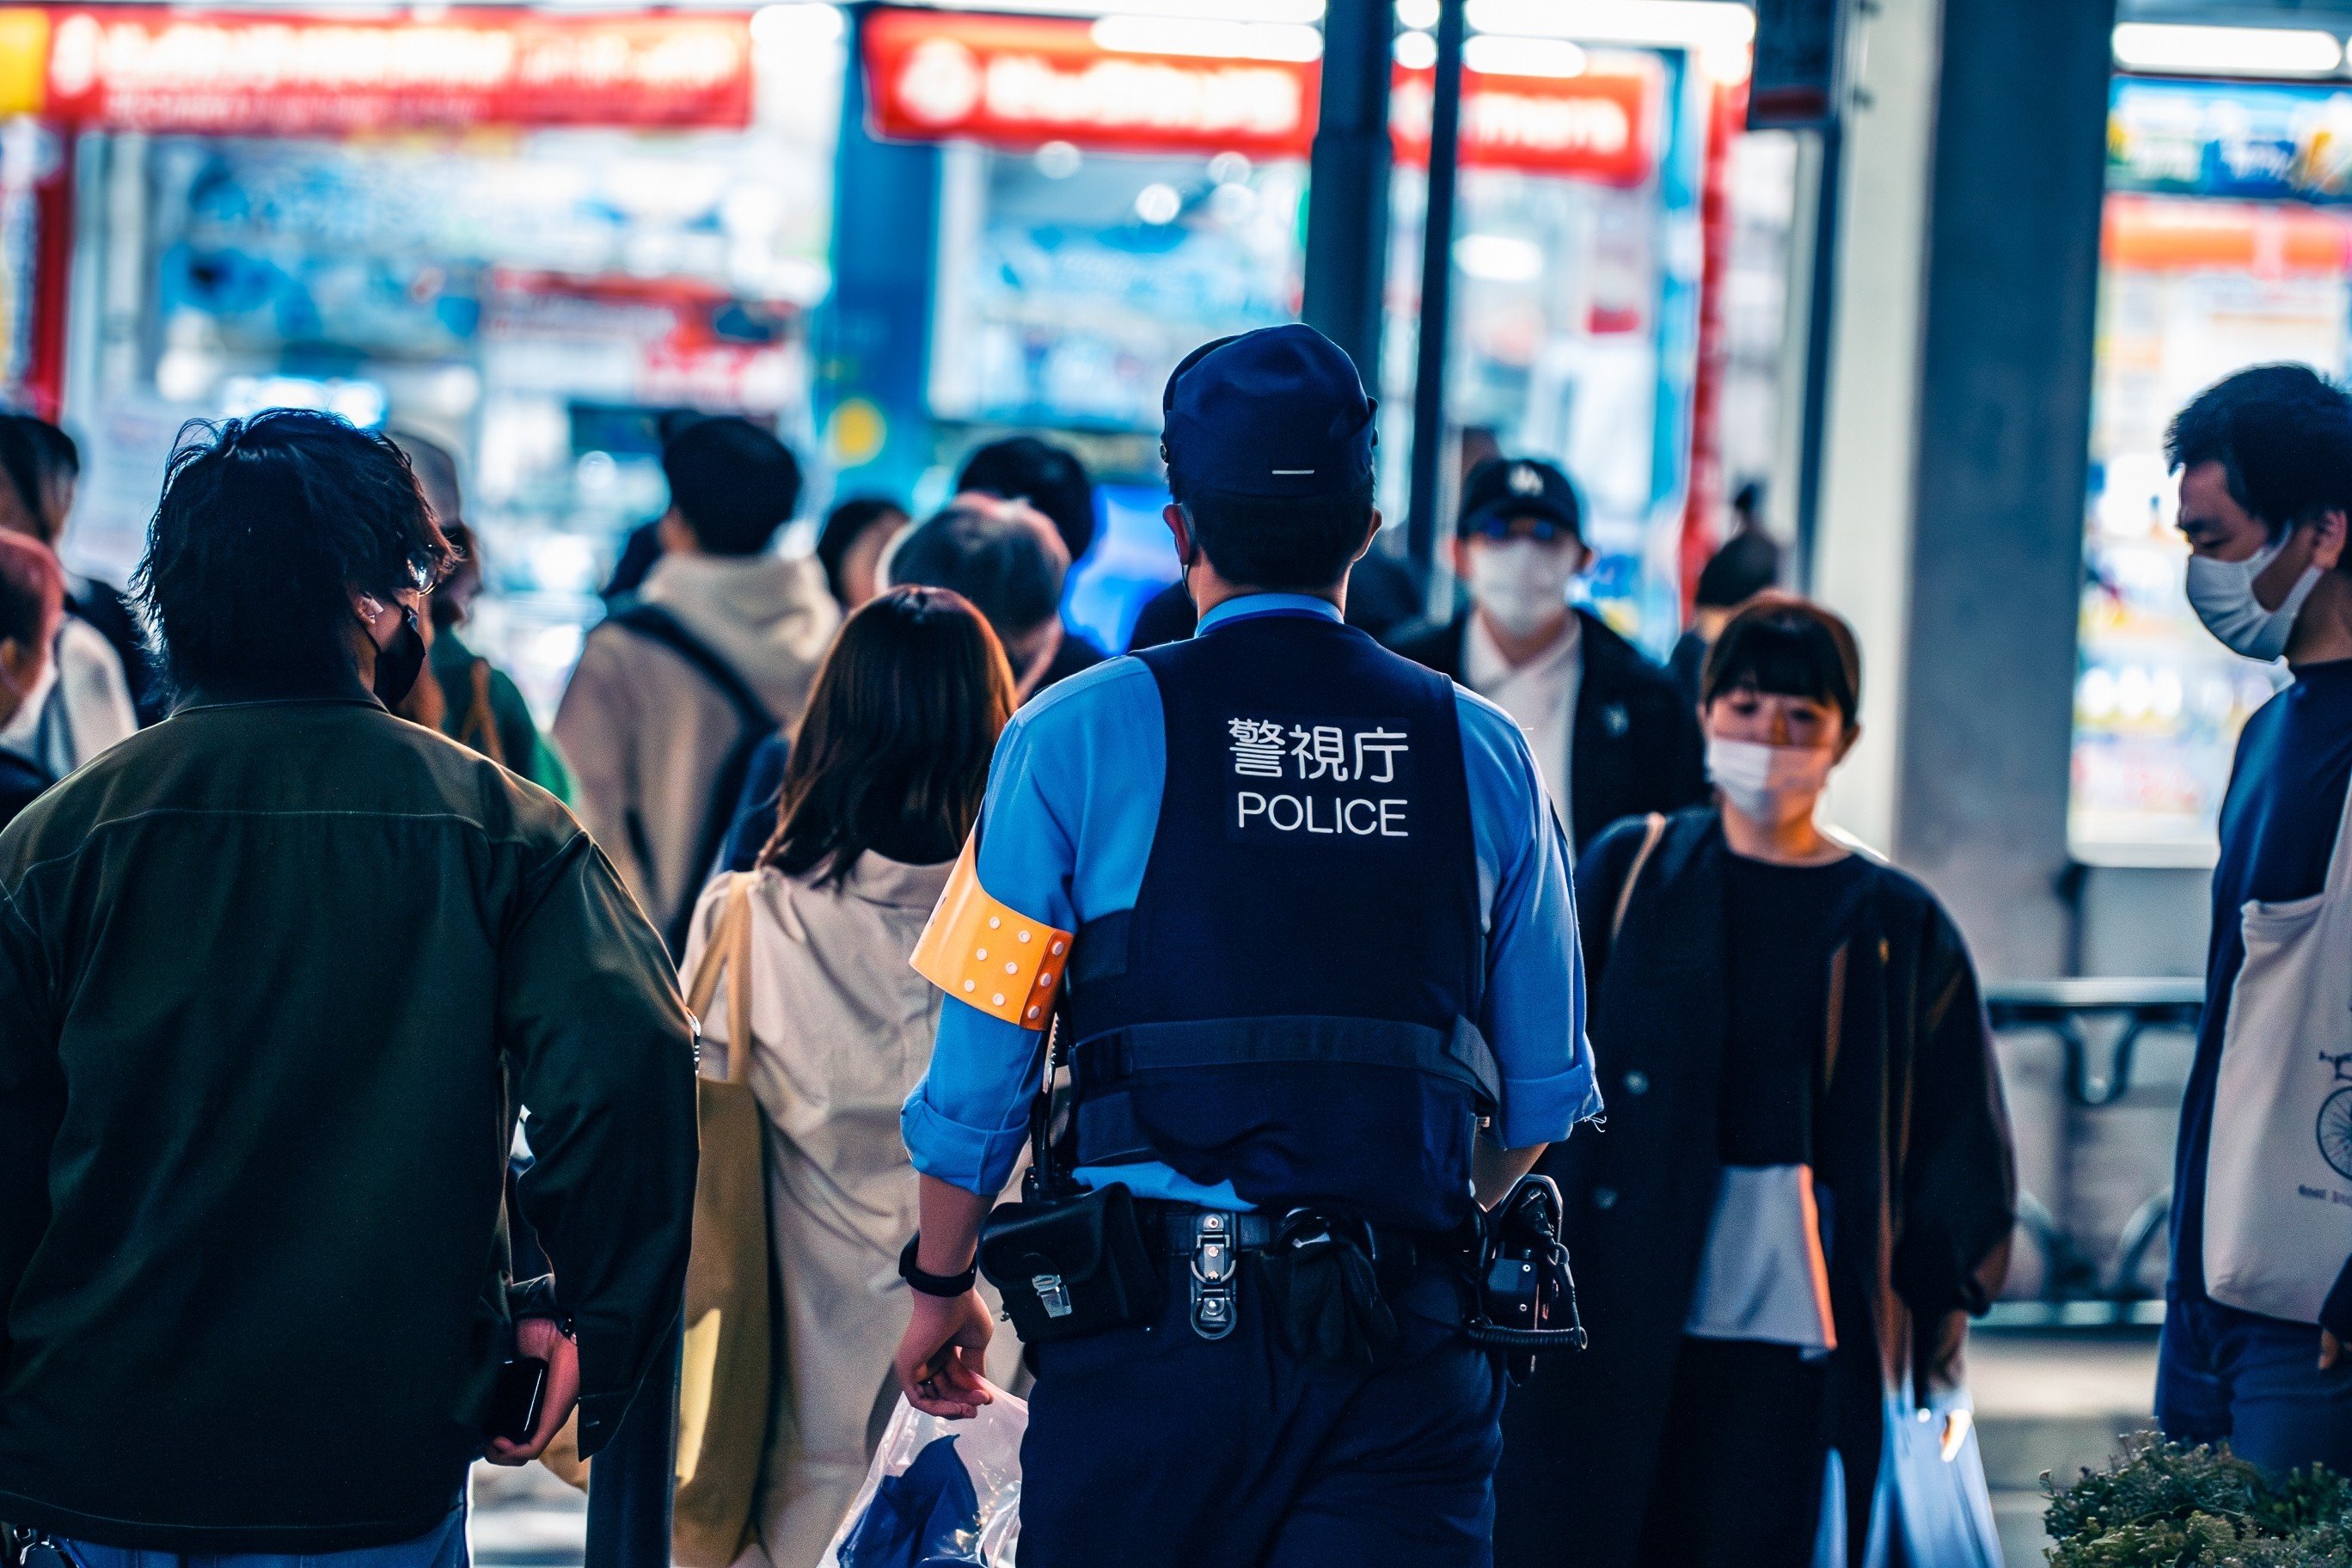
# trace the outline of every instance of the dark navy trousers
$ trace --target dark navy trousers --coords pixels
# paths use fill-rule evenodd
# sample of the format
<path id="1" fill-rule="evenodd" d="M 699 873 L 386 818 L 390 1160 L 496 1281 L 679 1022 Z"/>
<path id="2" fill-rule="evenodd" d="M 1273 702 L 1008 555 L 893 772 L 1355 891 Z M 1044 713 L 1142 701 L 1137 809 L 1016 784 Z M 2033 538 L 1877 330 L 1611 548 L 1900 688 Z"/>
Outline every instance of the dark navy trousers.
<path id="1" fill-rule="evenodd" d="M 1244 1256 L 1235 1331 L 1221 1342 L 1202 1341 L 1189 1324 L 1188 1259 L 1165 1259 L 1166 1301 L 1155 1322 L 1040 1348 L 1023 1461 L 1021 1562 L 1029 1568 L 1490 1568 L 1494 1473 L 1500 1452 L 1504 1377 L 1493 1359 L 1459 1337 L 1469 1287 L 1454 1269 L 1430 1264 L 1389 1296 L 1402 1331 L 1398 1356 L 1373 1373 L 1303 1364 L 1286 1354 L 1267 1318 L 1255 1256 Z"/>

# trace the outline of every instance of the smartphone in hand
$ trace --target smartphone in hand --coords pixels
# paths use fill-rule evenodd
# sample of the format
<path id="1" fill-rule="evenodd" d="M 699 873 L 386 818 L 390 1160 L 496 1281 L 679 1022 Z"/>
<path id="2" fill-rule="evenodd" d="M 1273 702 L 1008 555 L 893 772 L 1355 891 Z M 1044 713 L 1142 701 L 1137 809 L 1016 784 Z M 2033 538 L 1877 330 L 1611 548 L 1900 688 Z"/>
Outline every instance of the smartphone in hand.
<path id="1" fill-rule="evenodd" d="M 500 1367 L 486 1427 L 488 1436 L 516 1444 L 526 1444 L 535 1433 L 542 1409 L 550 1365 L 544 1358 L 522 1357 L 506 1361 Z"/>

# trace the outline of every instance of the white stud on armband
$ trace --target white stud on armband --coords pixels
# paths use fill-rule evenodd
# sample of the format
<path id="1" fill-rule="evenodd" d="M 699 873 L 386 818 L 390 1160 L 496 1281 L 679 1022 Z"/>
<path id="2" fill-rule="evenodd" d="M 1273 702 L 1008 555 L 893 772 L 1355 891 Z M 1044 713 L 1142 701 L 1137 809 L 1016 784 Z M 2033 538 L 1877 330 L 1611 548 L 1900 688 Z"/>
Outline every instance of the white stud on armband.
<path id="1" fill-rule="evenodd" d="M 977 877 L 975 838 L 968 840 L 910 960 L 913 968 L 946 994 L 992 1016 L 1034 1030 L 1045 1027 L 1068 955 L 1073 934 L 1012 909 L 986 893 Z"/>

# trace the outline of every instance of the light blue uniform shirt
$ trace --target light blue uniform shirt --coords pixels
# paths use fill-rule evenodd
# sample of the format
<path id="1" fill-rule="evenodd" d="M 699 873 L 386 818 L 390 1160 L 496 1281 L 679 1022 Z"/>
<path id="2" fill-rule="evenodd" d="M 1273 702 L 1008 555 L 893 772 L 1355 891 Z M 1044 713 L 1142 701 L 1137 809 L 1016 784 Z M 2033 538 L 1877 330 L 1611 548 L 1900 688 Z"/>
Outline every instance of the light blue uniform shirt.
<path id="1" fill-rule="evenodd" d="M 999 739 L 983 807 L 977 865 L 980 884 L 998 901 L 1065 931 L 1135 906 L 1156 834 L 1165 778 L 1165 724 L 1156 679 L 1139 658 L 1116 658 L 1055 686 L 1015 716 Z M 1502 1089 L 1494 1132 L 1504 1147 L 1521 1148 L 1563 1139 L 1576 1123 L 1600 1114 L 1601 1101 L 1584 1028 L 1584 988 L 1569 874 L 1569 847 L 1521 730 L 1498 707 L 1456 687 L 1488 978 L 1476 1022 L 1497 1059 Z M 929 1072 L 902 1107 L 902 1135 L 918 1171 L 988 1197 L 1000 1193 L 1016 1166 L 1027 1135 L 1027 1112 L 1042 1071 L 1042 1036 L 946 997 Z M 1079 1168 L 1082 1184 L 1123 1183 L 1139 1195 L 1245 1209 L 1228 1183 L 1204 1188 L 1160 1163 Z M 1243 616 L 1274 614 L 1339 616 L 1331 604 L 1311 596 L 1263 593 L 1224 602 L 1202 618 L 1196 636 Z"/>

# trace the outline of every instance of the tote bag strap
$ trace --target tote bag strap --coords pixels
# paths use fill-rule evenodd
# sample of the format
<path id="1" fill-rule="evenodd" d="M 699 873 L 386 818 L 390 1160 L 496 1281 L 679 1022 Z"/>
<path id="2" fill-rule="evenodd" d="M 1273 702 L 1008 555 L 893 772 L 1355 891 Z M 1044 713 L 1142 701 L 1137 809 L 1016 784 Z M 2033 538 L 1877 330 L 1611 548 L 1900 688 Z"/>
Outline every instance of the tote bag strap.
<path id="1" fill-rule="evenodd" d="M 748 1071 L 751 1037 L 751 948 L 752 928 L 751 889 L 758 873 L 734 874 L 712 933 L 700 956 L 688 993 L 688 1006 L 699 1019 L 716 995 L 722 974 L 729 981 L 730 1021 L 726 1082 L 741 1082 Z"/>
<path id="2" fill-rule="evenodd" d="M 1667 826 L 1667 819 L 1664 815 L 1653 813 L 1646 817 L 1643 838 L 1630 866 L 1614 906 L 1611 925 L 1611 941 L 1612 946 L 1627 917 L 1635 889 L 1643 872 L 1656 848 Z"/>

